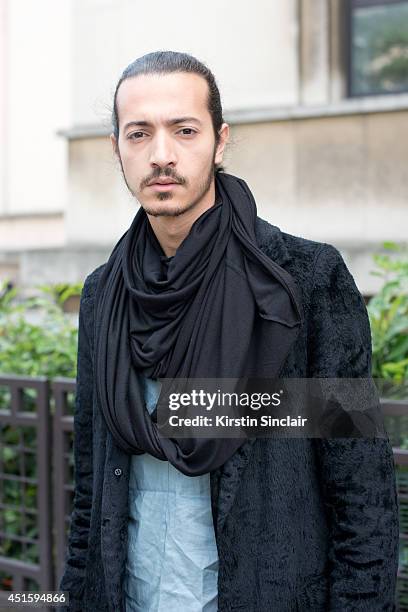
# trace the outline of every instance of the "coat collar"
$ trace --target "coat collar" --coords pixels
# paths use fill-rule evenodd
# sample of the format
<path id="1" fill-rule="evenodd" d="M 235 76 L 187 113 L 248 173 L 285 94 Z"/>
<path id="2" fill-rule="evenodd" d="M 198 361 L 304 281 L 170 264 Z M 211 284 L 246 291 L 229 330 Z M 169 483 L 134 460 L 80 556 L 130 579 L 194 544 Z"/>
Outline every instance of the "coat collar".
<path id="1" fill-rule="evenodd" d="M 214 525 L 216 533 L 219 537 L 225 524 L 226 519 L 233 505 L 242 475 L 250 459 L 256 438 L 249 438 L 224 465 L 210 473 L 211 497 Z M 263 252 L 280 266 L 288 264 L 292 258 L 287 248 L 280 229 L 261 218 L 257 216 L 255 230 L 256 240 L 259 247 Z M 293 340 L 293 345 L 297 336 Z"/>

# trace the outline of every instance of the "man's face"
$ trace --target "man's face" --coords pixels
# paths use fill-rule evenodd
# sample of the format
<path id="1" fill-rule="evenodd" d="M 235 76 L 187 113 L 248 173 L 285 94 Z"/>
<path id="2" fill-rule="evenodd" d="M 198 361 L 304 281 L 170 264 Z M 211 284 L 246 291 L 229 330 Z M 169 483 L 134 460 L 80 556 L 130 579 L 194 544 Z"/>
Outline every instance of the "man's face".
<path id="1" fill-rule="evenodd" d="M 111 137 L 114 148 L 119 157 L 126 184 L 148 214 L 155 216 L 177 216 L 198 205 L 213 187 L 214 179 L 214 163 L 221 163 L 224 147 L 228 134 L 228 124 L 223 124 L 220 141 L 217 147 L 210 113 L 207 107 L 208 85 L 203 77 L 189 73 L 172 73 L 163 75 L 142 75 L 126 80 L 120 85 L 117 96 L 117 107 L 119 126 L 119 138 Z M 165 185 L 156 182 L 171 179 L 173 183 Z"/>

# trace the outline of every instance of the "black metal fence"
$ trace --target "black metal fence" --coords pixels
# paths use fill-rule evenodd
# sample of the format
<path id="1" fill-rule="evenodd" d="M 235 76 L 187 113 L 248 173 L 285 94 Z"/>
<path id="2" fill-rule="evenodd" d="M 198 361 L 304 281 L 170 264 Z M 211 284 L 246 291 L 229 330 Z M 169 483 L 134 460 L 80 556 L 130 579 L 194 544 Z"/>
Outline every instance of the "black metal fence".
<path id="1" fill-rule="evenodd" d="M 0 377 L 0 605 L 12 591 L 27 591 L 36 592 L 57 590 L 64 566 L 68 530 L 73 501 L 74 485 L 73 438 L 73 417 L 75 393 L 75 383 L 74 379 L 58 378 L 50 382 L 44 377 L 32 378 L 8 375 Z M 404 432 L 408 432 L 408 402 L 399 400 L 381 400 L 388 433 L 393 443 L 400 505 L 400 553 L 398 583 L 398 611 L 408 612 L 408 435 L 404 438 Z"/>
<path id="2" fill-rule="evenodd" d="M 49 382 L 45 377 L 25 378 L 18 376 L 9 376 L 0 378 L 0 564 L 0 583 L 2 591 L 48 591 L 53 589 L 55 578 L 53 570 L 52 541 L 50 537 L 51 519 L 51 422 L 49 395 Z M 0 590 L 0 602 L 4 599 Z"/>
<path id="3" fill-rule="evenodd" d="M 398 490 L 400 527 L 399 570 L 398 569 L 397 592 L 398 608 L 399 612 L 408 612 L 408 402 L 404 400 L 392 400 L 382 399 L 381 403 L 388 434 L 393 443 L 394 457 L 396 468 L 396 477 Z"/>

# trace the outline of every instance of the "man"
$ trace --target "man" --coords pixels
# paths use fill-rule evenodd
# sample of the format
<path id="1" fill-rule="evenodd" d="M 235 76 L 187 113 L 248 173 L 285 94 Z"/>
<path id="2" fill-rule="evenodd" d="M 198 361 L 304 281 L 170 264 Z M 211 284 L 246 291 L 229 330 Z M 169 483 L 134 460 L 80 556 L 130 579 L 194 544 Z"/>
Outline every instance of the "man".
<path id="1" fill-rule="evenodd" d="M 210 438 L 172 439 L 158 436 L 156 406 L 161 378 L 206 377 L 370 378 L 371 336 L 365 304 L 337 248 L 288 234 L 256 216 L 256 204 L 245 181 L 221 171 L 221 165 L 230 127 L 223 121 L 219 90 L 209 69 L 188 54 L 158 51 L 139 58 L 124 71 L 114 95 L 112 144 L 129 191 L 141 205 L 129 229 L 117 243 L 108 261 L 87 277 L 81 299 L 75 425 L 75 495 L 66 568 L 59 588 L 70 592 L 69 611 L 231 611 L 260 612 L 393 611 L 398 557 L 398 511 L 392 450 L 387 438 Z"/>

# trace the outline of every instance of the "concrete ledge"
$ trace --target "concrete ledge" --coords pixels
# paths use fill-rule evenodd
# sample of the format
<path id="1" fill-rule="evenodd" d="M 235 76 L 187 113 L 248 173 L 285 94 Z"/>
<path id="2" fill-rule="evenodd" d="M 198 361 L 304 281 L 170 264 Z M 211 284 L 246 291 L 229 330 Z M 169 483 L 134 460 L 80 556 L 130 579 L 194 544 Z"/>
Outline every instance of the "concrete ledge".
<path id="1" fill-rule="evenodd" d="M 377 96 L 358 97 L 348 99 L 328 105 L 301 105 L 281 107 L 226 109 L 224 113 L 225 120 L 232 125 L 265 122 L 274 122 L 348 115 L 380 113 L 385 112 L 408 111 L 408 94 L 392 94 Z M 77 125 L 67 129 L 62 129 L 57 132 L 58 135 L 69 140 L 104 137 L 110 135 L 111 127 L 98 124 L 88 124 L 86 125 Z"/>
<path id="2" fill-rule="evenodd" d="M 69 247 L 42 249 L 23 249 L 12 254 L 5 251 L 0 251 L 0 278 L 10 278 L 19 285 L 23 287 L 32 287 L 38 284 L 51 284 L 63 282 L 70 283 L 82 282 L 89 273 L 108 259 L 113 247 L 90 248 L 73 245 Z"/>

